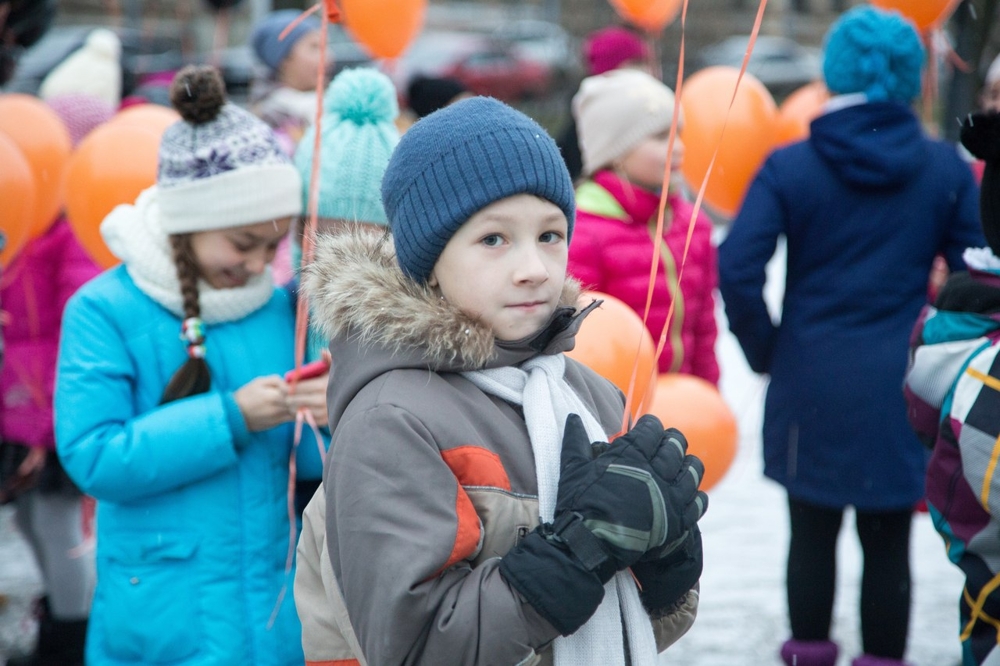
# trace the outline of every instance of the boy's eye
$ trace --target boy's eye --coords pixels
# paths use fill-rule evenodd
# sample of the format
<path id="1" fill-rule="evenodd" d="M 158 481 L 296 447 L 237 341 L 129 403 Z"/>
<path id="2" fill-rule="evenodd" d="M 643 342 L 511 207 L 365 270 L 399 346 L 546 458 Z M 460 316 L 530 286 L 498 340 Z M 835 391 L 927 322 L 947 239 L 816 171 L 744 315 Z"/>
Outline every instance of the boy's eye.
<path id="1" fill-rule="evenodd" d="M 502 243 L 502 239 L 500 235 L 496 234 L 492 234 L 482 238 L 481 242 L 488 247 L 494 247 L 498 246 Z"/>
<path id="2" fill-rule="evenodd" d="M 539 241 L 543 243 L 555 243 L 559 241 L 562 237 L 560 233 L 553 231 L 549 232 L 546 232 L 540 235 Z"/>

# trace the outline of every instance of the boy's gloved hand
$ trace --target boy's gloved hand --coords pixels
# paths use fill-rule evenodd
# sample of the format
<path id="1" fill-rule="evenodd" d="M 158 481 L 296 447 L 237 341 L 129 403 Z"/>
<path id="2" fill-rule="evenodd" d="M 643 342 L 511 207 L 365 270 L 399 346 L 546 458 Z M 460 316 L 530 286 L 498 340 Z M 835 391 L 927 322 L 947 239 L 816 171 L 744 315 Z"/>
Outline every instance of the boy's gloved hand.
<path id="1" fill-rule="evenodd" d="M 700 460 L 686 454 L 686 440 L 675 430 L 664 431 L 658 418 L 644 416 L 631 431 L 609 446 L 605 441 L 592 444 L 578 415 L 567 418 L 562 451 L 562 469 L 553 524 L 540 525 L 502 558 L 499 572 L 512 587 L 564 636 L 573 633 L 591 616 L 603 598 L 605 583 L 619 570 L 629 567 L 649 552 L 654 569 L 686 569 L 682 588 L 690 576 L 700 574 L 700 534 L 693 538 L 691 531 L 707 507 L 707 496 L 697 489 L 704 472 Z M 689 544 L 697 548 L 697 574 L 692 567 Z M 664 562 L 662 553 L 673 552 Z M 673 591 L 663 588 L 666 597 Z"/>
<path id="2" fill-rule="evenodd" d="M 703 557 L 701 533 L 696 524 L 673 551 L 659 559 L 651 560 L 645 556 L 630 569 L 641 587 L 640 595 L 646 609 L 654 619 L 670 612 L 679 602 L 684 600 L 689 590 L 693 589 L 700 578 L 703 567 Z"/>
<path id="3" fill-rule="evenodd" d="M 579 538 L 578 522 L 596 537 L 609 559 L 595 569 L 604 581 L 609 579 L 614 572 L 628 567 L 643 558 L 657 561 L 679 546 L 707 509 L 707 495 L 698 489 L 705 468 L 698 458 L 686 454 L 687 441 L 677 429 L 664 430 L 659 420 L 650 414 L 642 417 L 630 431 L 618 439 L 596 458 L 592 457 L 592 445 L 579 416 L 572 413 L 567 419 L 562 447 L 562 468 L 555 513 L 556 519 L 551 528 L 555 538 L 562 538 L 570 549 L 587 564 L 598 559 L 598 555 L 587 552 L 586 538 Z"/>

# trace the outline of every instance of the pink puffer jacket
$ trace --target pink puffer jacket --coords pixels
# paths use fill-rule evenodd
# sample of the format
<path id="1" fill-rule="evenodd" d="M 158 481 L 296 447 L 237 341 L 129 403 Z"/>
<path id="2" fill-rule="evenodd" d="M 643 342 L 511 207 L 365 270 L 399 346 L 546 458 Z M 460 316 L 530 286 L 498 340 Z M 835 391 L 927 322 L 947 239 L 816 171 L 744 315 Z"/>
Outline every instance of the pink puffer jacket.
<path id="1" fill-rule="evenodd" d="M 600 171 L 577 188 L 577 217 L 569 252 L 569 272 L 588 288 L 606 293 L 623 301 L 641 315 L 646 301 L 659 195 L 625 183 L 610 171 Z M 659 371 L 693 374 L 717 385 L 719 370 L 714 348 L 717 335 L 714 294 L 718 282 L 716 250 L 711 241 L 712 226 L 709 219 L 700 212 L 696 220 L 681 283 L 681 295 L 674 313 L 666 345 L 659 361 Z M 657 342 L 665 324 L 670 304 L 670 294 L 680 268 L 693 206 L 679 196 L 669 194 L 659 269 L 647 326 Z"/>
<path id="2" fill-rule="evenodd" d="M 68 223 L 61 218 L 43 235 L 29 242 L 3 272 L 0 290 L 0 306 L 5 311 L 7 323 L 3 327 L 5 350 L 3 366 L 0 370 L 0 436 L 3 440 L 31 446 L 54 449 L 54 431 L 52 401 L 62 313 L 69 298 L 83 284 L 101 271 L 85 253 L 77 241 Z"/>

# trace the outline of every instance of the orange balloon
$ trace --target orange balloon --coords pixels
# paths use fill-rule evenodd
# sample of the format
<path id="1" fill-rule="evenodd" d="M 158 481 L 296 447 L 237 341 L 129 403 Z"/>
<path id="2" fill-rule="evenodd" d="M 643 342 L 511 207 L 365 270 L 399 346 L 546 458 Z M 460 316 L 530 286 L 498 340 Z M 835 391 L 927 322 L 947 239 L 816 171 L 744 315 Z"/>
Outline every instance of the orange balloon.
<path id="1" fill-rule="evenodd" d="M 602 304 L 585 318 L 575 338 L 575 348 L 566 355 L 582 363 L 613 383 L 627 395 L 637 352 L 639 356 L 639 363 L 631 409 L 633 416 L 637 416 L 652 397 L 653 380 L 656 370 L 654 341 L 639 315 L 621 300 L 601 292 L 589 291 L 582 293 L 578 302 L 582 306 L 588 305 L 594 300 L 603 300 Z"/>
<path id="2" fill-rule="evenodd" d="M 736 214 L 751 180 L 773 147 L 776 132 L 777 108 L 771 95 L 759 80 L 749 74 L 744 74 L 731 109 L 730 105 L 739 72 L 735 67 L 715 66 L 699 70 L 684 84 L 681 100 L 685 121 L 682 133 L 685 150 L 682 172 L 695 192 L 700 188 L 716 148 L 719 152 L 705 193 L 705 200 L 714 208 L 730 218 Z"/>
<path id="3" fill-rule="evenodd" d="M 36 186 L 30 165 L 14 141 L 4 133 L 0 131 L 0 229 L 3 233 L 5 243 L 0 255 L 0 266 L 6 267 L 31 235 L 36 197 Z"/>
<path id="4" fill-rule="evenodd" d="M 611 0 L 611 4 L 620 16 L 633 24 L 651 32 L 658 32 L 671 23 L 679 13 L 683 0 Z"/>
<path id="5" fill-rule="evenodd" d="M 871 4 L 882 9 L 897 11 L 905 17 L 911 20 L 920 31 L 926 31 L 939 25 L 950 16 L 961 0 L 872 0 Z"/>
<path id="6" fill-rule="evenodd" d="M 823 82 L 818 81 L 803 86 L 795 91 L 783 102 L 778 111 L 776 138 L 776 144 L 781 145 L 805 139 L 810 135 L 810 122 L 821 114 L 824 106 L 831 96 Z"/>
<path id="7" fill-rule="evenodd" d="M 26 94 L 2 94 L 0 98 L 0 130 L 6 133 L 16 144 L 31 168 L 36 187 L 36 200 L 31 225 L 31 236 L 40 235 L 52 224 L 64 203 L 64 173 L 72 148 L 69 134 L 59 116 L 39 99 Z"/>
<path id="8" fill-rule="evenodd" d="M 366 47 L 374 56 L 382 58 L 396 58 L 403 53 L 422 28 L 428 0 L 343 0 L 341 4 L 345 25 L 357 40 Z"/>
<path id="9" fill-rule="evenodd" d="M 670 373 L 659 376 L 652 405 L 647 412 L 658 417 L 666 428 L 675 427 L 683 433 L 688 442 L 688 452 L 700 458 L 705 467 L 705 475 L 700 487 L 707 491 L 725 476 L 737 453 L 738 430 L 735 418 L 716 387 L 706 380 L 691 375 Z"/>
<path id="10" fill-rule="evenodd" d="M 151 104 L 141 104 L 129 107 L 115 115 L 110 122 L 118 125 L 122 124 L 145 128 L 156 133 L 157 137 L 162 137 L 163 132 L 171 125 L 181 120 L 179 113 L 173 109 L 161 105 Z"/>
<path id="11" fill-rule="evenodd" d="M 79 144 L 70 161 L 67 176 L 67 212 L 70 223 L 78 239 L 88 253 L 101 267 L 108 268 L 120 262 L 108 249 L 101 238 L 99 229 L 102 221 L 118 204 L 133 203 L 141 192 L 156 182 L 159 135 L 147 129 L 126 124 L 108 123 L 94 130 Z"/>

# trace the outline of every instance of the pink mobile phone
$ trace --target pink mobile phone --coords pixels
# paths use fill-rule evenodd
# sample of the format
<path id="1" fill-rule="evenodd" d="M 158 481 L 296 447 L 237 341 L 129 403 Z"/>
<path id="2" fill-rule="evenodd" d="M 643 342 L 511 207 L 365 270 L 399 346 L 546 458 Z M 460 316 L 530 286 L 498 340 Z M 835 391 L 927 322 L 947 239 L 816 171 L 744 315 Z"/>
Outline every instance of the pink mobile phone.
<path id="1" fill-rule="evenodd" d="M 293 369 L 287 372 L 284 377 L 286 382 L 290 382 L 297 378 L 298 381 L 314 378 L 325 374 L 329 369 L 330 365 L 325 359 L 313 362 L 301 366 L 298 370 Z"/>

